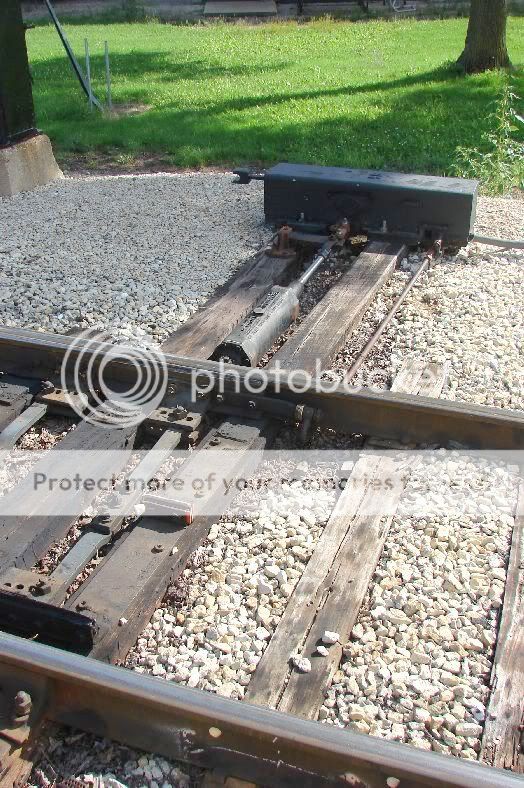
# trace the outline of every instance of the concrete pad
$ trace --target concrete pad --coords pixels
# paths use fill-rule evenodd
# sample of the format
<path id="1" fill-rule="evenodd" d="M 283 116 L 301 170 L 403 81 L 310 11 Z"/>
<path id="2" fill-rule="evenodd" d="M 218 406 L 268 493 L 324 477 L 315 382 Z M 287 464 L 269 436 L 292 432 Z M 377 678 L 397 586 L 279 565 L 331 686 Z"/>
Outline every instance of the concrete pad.
<path id="1" fill-rule="evenodd" d="M 277 15 L 277 8 L 275 0 L 209 0 L 204 7 L 204 16 L 266 16 Z"/>
<path id="2" fill-rule="evenodd" d="M 23 191 L 29 191 L 40 185 L 44 185 L 56 179 L 64 177 L 55 160 L 49 138 L 42 133 L 20 142 L 0 149 L 0 196 L 11 196 Z"/>

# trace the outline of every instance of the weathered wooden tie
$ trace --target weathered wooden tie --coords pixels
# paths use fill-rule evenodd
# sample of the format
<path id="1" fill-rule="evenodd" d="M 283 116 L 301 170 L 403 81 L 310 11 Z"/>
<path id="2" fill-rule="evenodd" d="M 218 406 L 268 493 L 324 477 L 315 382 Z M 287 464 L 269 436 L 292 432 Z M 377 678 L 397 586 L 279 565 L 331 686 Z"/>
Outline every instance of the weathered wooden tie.
<path id="1" fill-rule="evenodd" d="M 515 521 L 512 538 L 500 626 L 491 677 L 491 696 L 488 704 L 480 756 L 482 760 L 495 767 L 511 770 L 518 773 L 524 773 L 524 481 L 521 480 Z"/>
<path id="2" fill-rule="evenodd" d="M 406 252 L 405 245 L 380 242 L 372 242 L 335 284 L 328 290 L 326 294 L 304 319 L 270 361 L 270 369 L 278 363 L 282 369 L 299 369 L 313 374 L 319 364 L 321 369 L 325 368 L 359 325 L 361 319 L 377 293 L 393 274 L 397 263 Z"/>
<path id="3" fill-rule="evenodd" d="M 346 641 L 354 625 L 380 556 L 395 512 L 409 475 L 409 466 L 401 461 L 374 453 L 360 458 L 355 465 L 331 515 L 313 554 L 256 669 L 246 694 L 246 700 L 312 719 L 316 718 L 323 699 L 323 694 L 339 665 L 342 655 L 341 643 L 331 646 L 327 657 L 319 656 L 315 650 L 326 630 L 339 632 L 342 642 Z M 433 368 L 429 376 L 419 363 L 408 361 L 399 374 L 397 389 L 417 395 L 430 377 L 433 388 L 442 390 L 445 380 L 445 370 Z M 294 652 L 309 659 L 312 665 L 310 673 L 300 673 L 292 667 L 289 656 Z M 381 502 L 377 511 L 377 496 Z"/>
<path id="4" fill-rule="evenodd" d="M 287 282 L 297 262 L 297 255 L 293 253 L 286 257 L 274 257 L 268 254 L 268 250 L 264 250 L 253 257 L 222 286 L 213 297 L 206 302 L 205 306 L 175 331 L 162 345 L 162 350 L 168 353 L 204 359 L 209 358 L 215 349 L 250 312 L 271 286 Z"/>

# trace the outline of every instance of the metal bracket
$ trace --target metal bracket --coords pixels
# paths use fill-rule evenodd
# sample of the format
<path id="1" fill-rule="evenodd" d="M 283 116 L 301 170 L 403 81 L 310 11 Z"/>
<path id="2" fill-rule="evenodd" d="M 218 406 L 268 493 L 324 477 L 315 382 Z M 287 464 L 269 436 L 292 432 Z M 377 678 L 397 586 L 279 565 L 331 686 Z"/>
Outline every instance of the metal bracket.
<path id="1" fill-rule="evenodd" d="M 37 402 L 45 404 L 50 412 L 53 414 L 63 415 L 71 417 L 78 414 L 86 411 L 88 406 L 88 399 L 87 395 L 81 392 L 76 392 L 53 387 L 51 383 L 46 390 L 39 394 L 35 398 Z"/>
<path id="2" fill-rule="evenodd" d="M 244 394 L 226 390 L 223 394 L 217 394 L 215 400 L 217 404 L 213 408 L 214 412 L 220 412 L 242 417 L 256 418 L 258 416 L 269 416 L 280 419 L 290 424 L 295 424 L 300 427 L 302 433 L 307 434 L 316 416 L 316 412 L 313 408 L 276 398 L 265 396 Z"/>
<path id="3" fill-rule="evenodd" d="M 153 411 L 146 420 L 145 426 L 148 432 L 158 433 L 167 427 L 179 430 L 185 433 L 191 433 L 198 429 L 202 422 L 203 416 L 200 412 L 188 411 L 183 405 L 175 405 L 174 407 L 162 406 Z"/>
<path id="4" fill-rule="evenodd" d="M 292 236 L 292 229 L 289 225 L 284 225 L 279 230 L 269 251 L 268 256 L 272 257 L 281 258 L 291 257 L 295 255 L 295 251 L 290 244 L 290 240 Z"/>

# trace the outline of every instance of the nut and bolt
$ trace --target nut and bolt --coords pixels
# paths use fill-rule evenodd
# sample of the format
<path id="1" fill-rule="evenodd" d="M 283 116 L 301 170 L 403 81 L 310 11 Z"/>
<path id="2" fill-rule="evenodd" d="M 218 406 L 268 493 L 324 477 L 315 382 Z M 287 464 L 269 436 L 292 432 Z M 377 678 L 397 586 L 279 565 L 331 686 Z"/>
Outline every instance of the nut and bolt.
<path id="1" fill-rule="evenodd" d="M 163 552 L 164 548 L 162 544 L 157 544 L 152 548 L 152 552 L 156 553 L 160 553 Z"/>
<path id="2" fill-rule="evenodd" d="M 188 434 L 188 445 L 191 446 L 195 446 L 198 441 L 200 437 L 200 435 L 199 431 L 193 431 Z"/>
<path id="3" fill-rule="evenodd" d="M 48 380 L 46 380 L 42 382 L 41 393 L 44 394 L 50 394 L 54 392 L 55 391 L 55 387 L 53 383 Z"/>
<path id="4" fill-rule="evenodd" d="M 83 601 L 80 601 L 76 606 L 76 610 L 80 612 L 85 611 L 90 609 L 90 608 L 87 602 Z"/>
<path id="5" fill-rule="evenodd" d="M 24 691 L 20 691 L 15 695 L 14 700 L 12 714 L 12 724 L 15 726 L 20 726 L 25 724 L 29 718 L 32 706 L 32 700 L 30 695 Z"/>
<path id="6" fill-rule="evenodd" d="M 36 595 L 44 595 L 50 593 L 51 589 L 51 586 L 49 582 L 42 578 L 35 583 L 30 590 Z"/>
<path id="7" fill-rule="evenodd" d="M 172 418 L 175 419 L 184 419 L 187 414 L 187 410 L 183 407 L 178 405 L 174 408 L 173 409 L 172 414 Z"/>

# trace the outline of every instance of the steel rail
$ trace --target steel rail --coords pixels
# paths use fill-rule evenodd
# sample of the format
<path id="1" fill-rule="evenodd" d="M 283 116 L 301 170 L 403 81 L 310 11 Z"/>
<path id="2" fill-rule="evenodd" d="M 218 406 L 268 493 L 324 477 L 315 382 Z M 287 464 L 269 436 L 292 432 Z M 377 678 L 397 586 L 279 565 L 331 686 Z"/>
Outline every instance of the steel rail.
<path id="1" fill-rule="evenodd" d="M 429 268 L 432 260 L 436 252 L 436 247 L 425 256 L 425 258 L 417 270 L 411 277 L 402 291 L 395 301 L 385 317 L 377 327 L 353 363 L 344 375 L 344 380 L 348 382 L 353 380 L 368 358 L 370 354 L 404 302 L 410 292 L 421 277 Z"/>
<path id="2" fill-rule="evenodd" d="M 501 450 L 524 450 L 524 412 L 383 391 L 379 392 L 335 383 L 327 391 L 327 382 L 312 379 L 301 371 L 261 370 L 165 354 L 169 382 L 189 385 L 196 382 L 200 387 L 209 384 L 215 394 L 221 392 L 226 402 L 228 392 L 239 392 L 255 397 L 257 392 L 309 406 L 318 410 L 321 425 L 339 430 L 420 444 L 436 444 L 447 446 L 451 442 L 470 448 Z M 65 354 L 73 348 L 72 359 L 81 354 L 86 367 L 91 356 L 115 353 L 115 345 L 76 337 L 21 329 L 0 328 L 0 370 L 14 374 L 44 378 L 58 374 Z M 136 367 L 124 358 L 115 357 L 105 365 L 104 373 L 116 381 L 130 380 L 136 376 Z"/>
<path id="3" fill-rule="evenodd" d="M 438 788 L 518 788 L 522 779 L 515 774 L 362 734 L 336 728 L 172 683 L 5 634 L 0 634 L 0 673 L 3 689 L 27 691 L 44 717 L 175 759 L 192 762 L 203 767 L 224 769 L 230 775 L 273 786 L 293 786 L 356 785 L 360 779 L 369 788 L 385 788 L 387 778 L 397 778 L 402 788 L 429 786 Z"/>

